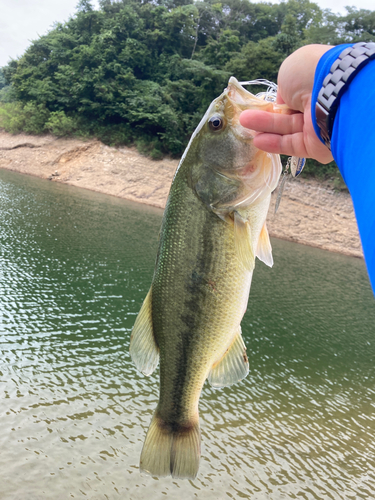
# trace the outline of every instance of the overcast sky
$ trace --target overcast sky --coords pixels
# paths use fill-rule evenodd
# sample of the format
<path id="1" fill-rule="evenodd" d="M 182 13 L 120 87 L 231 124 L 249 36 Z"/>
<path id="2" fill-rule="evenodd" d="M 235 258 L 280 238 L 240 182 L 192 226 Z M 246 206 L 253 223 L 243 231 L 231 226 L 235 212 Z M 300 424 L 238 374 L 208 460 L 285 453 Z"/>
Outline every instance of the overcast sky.
<path id="1" fill-rule="evenodd" d="M 56 21 L 61 22 L 69 19 L 70 15 L 74 14 L 76 5 L 79 0 L 0 0 L 0 67 L 6 65 L 11 58 L 16 58 L 21 55 L 30 44 L 31 41 L 46 33 Z M 362 8 L 371 10 L 375 10 L 374 0 L 330 0 L 315 0 L 321 8 L 329 8 L 336 13 L 340 12 L 345 13 L 345 5 L 355 5 L 358 9 Z M 92 2 L 96 7 L 98 4 L 96 0 Z"/>

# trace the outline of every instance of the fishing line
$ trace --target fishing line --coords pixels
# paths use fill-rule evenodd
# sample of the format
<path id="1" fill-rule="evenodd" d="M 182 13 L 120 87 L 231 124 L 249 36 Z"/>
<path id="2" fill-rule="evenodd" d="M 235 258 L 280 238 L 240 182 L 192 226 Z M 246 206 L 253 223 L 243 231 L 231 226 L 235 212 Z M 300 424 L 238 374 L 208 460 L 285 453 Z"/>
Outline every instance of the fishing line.
<path id="1" fill-rule="evenodd" d="M 267 101 L 274 102 L 276 99 L 278 85 L 266 79 L 255 79 L 257 80 L 253 80 L 244 82 L 239 82 L 239 84 L 243 86 L 246 85 L 267 85 L 267 90 L 264 92 L 257 93 L 256 96 L 262 98 Z"/>

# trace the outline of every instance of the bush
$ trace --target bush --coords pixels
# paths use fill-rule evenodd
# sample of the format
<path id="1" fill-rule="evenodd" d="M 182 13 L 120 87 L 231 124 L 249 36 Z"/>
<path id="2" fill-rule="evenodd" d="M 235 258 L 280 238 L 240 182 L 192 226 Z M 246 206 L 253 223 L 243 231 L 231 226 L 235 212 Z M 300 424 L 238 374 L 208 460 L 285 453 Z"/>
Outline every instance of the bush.
<path id="1" fill-rule="evenodd" d="M 300 177 L 309 178 L 314 178 L 319 181 L 333 181 L 332 186 L 335 190 L 340 191 L 347 191 L 348 189 L 335 162 L 333 161 L 325 165 L 320 163 L 316 160 L 312 159 L 307 159 L 306 164 L 302 173 Z"/>
<path id="2" fill-rule="evenodd" d="M 0 103 L 8 103 L 12 102 L 16 100 L 15 98 L 14 91 L 13 87 L 10 85 L 8 85 L 1 88 L 0 89 Z"/>
<path id="3" fill-rule="evenodd" d="M 10 103 L 2 103 L 0 106 L 0 125 L 8 132 L 13 134 L 23 132 L 34 134 L 41 134 L 45 132 L 45 125 L 50 115 L 50 113 L 43 104 L 37 104 L 33 102 L 30 102 L 25 105 L 19 102 L 12 102 Z"/>
<path id="4" fill-rule="evenodd" d="M 51 112 L 48 120 L 45 124 L 45 128 L 51 133 L 56 136 L 59 137 L 70 135 L 77 130 L 77 126 L 76 122 L 73 118 L 66 116 L 65 111 L 57 111 L 55 112 Z"/>
<path id="5" fill-rule="evenodd" d="M 325 180 L 332 177 L 336 177 L 339 172 L 338 168 L 335 162 L 333 161 L 327 164 L 321 164 L 316 160 L 308 158 L 306 162 L 303 172 L 306 176 L 315 178 L 319 180 Z"/>
<path id="6" fill-rule="evenodd" d="M 24 125 L 23 130 L 24 132 L 37 135 L 46 132 L 46 122 L 48 121 L 50 114 L 49 110 L 46 108 L 44 104 L 37 104 L 31 101 L 25 104 L 23 108 L 22 113 L 24 120 Z"/>
<path id="7" fill-rule="evenodd" d="M 158 160 L 162 159 L 164 155 L 162 150 L 162 146 L 161 142 L 157 139 L 152 139 L 142 138 L 135 141 L 138 152 L 145 156 L 150 156 L 153 160 Z"/>
<path id="8" fill-rule="evenodd" d="M 131 129 L 128 124 L 122 123 L 118 124 L 94 125 L 86 120 L 81 119 L 80 124 L 79 135 L 88 136 L 95 136 L 103 142 L 103 143 L 113 147 L 124 145 L 129 146 L 133 144 L 134 138 Z"/>
<path id="9" fill-rule="evenodd" d="M 18 102 L 13 103 L 1 103 L 0 108 L 0 126 L 8 132 L 13 133 L 17 133 L 21 131 L 24 124 L 24 121 L 22 113 L 23 105 Z"/>

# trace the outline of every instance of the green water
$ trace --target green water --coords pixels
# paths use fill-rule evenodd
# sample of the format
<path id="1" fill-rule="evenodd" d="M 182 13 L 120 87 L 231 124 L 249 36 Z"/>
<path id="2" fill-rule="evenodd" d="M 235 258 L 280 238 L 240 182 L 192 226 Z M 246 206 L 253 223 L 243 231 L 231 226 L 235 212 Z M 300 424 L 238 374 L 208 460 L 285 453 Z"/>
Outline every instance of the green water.
<path id="1" fill-rule="evenodd" d="M 244 382 L 223 390 L 213 390 L 206 384 L 201 399 L 202 458 L 199 475 L 194 482 L 149 477 L 138 473 L 138 462 L 143 440 L 157 399 L 158 387 L 157 373 L 148 378 L 137 373 L 128 354 L 129 335 L 137 313 L 150 285 L 162 212 L 106 196 L 0 170 L 0 391 L 0 499 L 143 499 L 184 498 L 221 499 L 232 498 L 267 499 L 359 499 L 375 498 L 375 305 L 363 261 L 273 239 L 275 265 L 272 270 L 257 262 L 248 309 L 242 324 L 250 362 L 250 374 Z"/>

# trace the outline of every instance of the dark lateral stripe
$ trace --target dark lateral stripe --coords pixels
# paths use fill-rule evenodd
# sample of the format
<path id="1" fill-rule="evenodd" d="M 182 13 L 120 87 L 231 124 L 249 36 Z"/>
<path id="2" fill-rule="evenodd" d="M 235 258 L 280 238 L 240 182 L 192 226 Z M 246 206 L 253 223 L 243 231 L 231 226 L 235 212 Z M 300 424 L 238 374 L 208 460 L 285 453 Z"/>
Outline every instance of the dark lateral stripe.
<path id="1" fill-rule="evenodd" d="M 213 238 L 211 213 L 205 210 L 204 213 L 204 223 L 201 231 L 204 236 L 203 243 L 203 247 L 196 257 L 192 273 L 186 281 L 186 298 L 183 309 L 184 313 L 180 318 L 185 325 L 185 330 L 181 332 L 182 344 L 177 363 L 179 368 L 173 380 L 173 387 L 172 400 L 174 403 L 173 414 L 176 419 L 182 414 L 182 400 L 184 393 L 184 389 L 187 382 L 188 365 L 190 356 L 194 355 L 192 343 L 197 342 L 196 333 L 204 313 L 204 300 L 206 292 L 207 272 L 211 267 L 214 256 L 213 251 L 214 245 Z"/>

